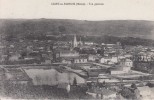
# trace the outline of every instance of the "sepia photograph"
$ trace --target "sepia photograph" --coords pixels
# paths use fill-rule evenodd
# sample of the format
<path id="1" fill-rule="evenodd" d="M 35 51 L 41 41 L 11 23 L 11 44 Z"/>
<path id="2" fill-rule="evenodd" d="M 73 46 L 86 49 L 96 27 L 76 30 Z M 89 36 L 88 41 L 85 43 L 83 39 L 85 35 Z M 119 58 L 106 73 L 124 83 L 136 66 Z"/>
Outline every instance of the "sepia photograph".
<path id="1" fill-rule="evenodd" d="M 54 99 L 61 100 L 80 100 L 82 99 L 91 100 L 154 100 L 154 0 L 0 0 L 0 100 L 56 100 Z"/>

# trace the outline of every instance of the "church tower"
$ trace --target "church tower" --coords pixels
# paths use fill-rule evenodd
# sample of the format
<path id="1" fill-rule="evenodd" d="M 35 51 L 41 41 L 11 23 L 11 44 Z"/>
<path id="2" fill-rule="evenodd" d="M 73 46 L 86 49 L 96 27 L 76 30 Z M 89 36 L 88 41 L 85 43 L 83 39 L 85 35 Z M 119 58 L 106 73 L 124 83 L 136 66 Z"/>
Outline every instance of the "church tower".
<path id="1" fill-rule="evenodd" d="M 73 46 L 74 48 L 78 46 L 78 44 L 77 39 L 75 34 L 74 37 Z"/>
<path id="2" fill-rule="evenodd" d="M 81 46 L 83 44 L 81 39 L 81 35 L 80 38 L 79 45 Z"/>

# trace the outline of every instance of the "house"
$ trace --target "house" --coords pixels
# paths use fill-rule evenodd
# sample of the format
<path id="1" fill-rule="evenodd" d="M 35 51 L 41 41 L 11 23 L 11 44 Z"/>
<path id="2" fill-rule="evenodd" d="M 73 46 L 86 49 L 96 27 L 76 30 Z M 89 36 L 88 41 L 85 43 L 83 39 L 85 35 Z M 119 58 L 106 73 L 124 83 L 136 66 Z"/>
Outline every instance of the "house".
<path id="1" fill-rule="evenodd" d="M 73 62 L 73 58 L 71 57 L 64 57 L 66 58 L 61 58 L 61 63 L 68 64 L 72 64 Z"/>
<path id="2" fill-rule="evenodd" d="M 79 53 L 75 51 L 65 50 L 63 50 L 59 52 L 59 56 L 62 57 L 78 57 L 79 55 Z"/>
<path id="3" fill-rule="evenodd" d="M 55 51 L 53 54 L 53 58 L 54 60 L 58 60 L 62 58 L 70 58 L 79 57 L 79 53 L 75 51 L 71 50 L 58 49 L 53 51 Z"/>
<path id="4" fill-rule="evenodd" d="M 16 54 L 14 55 L 10 55 L 12 56 L 8 59 L 11 61 L 18 61 L 20 56 L 20 54 Z"/>
<path id="5" fill-rule="evenodd" d="M 106 44 L 107 47 L 113 47 L 117 44 Z"/>
<path id="6" fill-rule="evenodd" d="M 61 62 L 66 64 L 79 63 L 87 63 L 88 61 L 87 57 L 84 57 L 81 56 L 77 57 L 65 57 L 61 58 Z"/>
<path id="7" fill-rule="evenodd" d="M 119 55 L 118 56 L 118 60 L 125 59 L 125 56 Z"/>
<path id="8" fill-rule="evenodd" d="M 51 60 L 49 59 L 45 59 L 44 65 L 45 64 L 51 64 Z"/>
<path id="9" fill-rule="evenodd" d="M 85 43 L 84 41 L 84 45 L 94 45 L 95 43 L 94 42 L 90 42 L 86 41 Z"/>
<path id="10" fill-rule="evenodd" d="M 115 99 L 117 97 L 117 93 L 108 89 L 104 88 L 94 88 L 90 89 L 86 92 L 87 94 L 92 96 L 93 98 L 98 99 Z"/>
<path id="11" fill-rule="evenodd" d="M 107 57 L 104 57 L 100 59 L 100 63 L 102 63 L 106 64 L 111 61 L 111 58 Z"/>
<path id="12" fill-rule="evenodd" d="M 32 52 L 30 53 L 29 53 L 27 57 L 30 58 L 28 57 L 33 58 L 39 60 L 40 60 L 42 55 L 40 54 L 42 53 Z"/>
<path id="13" fill-rule="evenodd" d="M 88 59 L 84 57 L 76 57 L 78 58 L 74 58 L 74 63 L 87 63 L 88 61 Z"/>
<path id="14" fill-rule="evenodd" d="M 133 61 L 129 59 L 121 59 L 120 61 L 120 65 L 124 67 L 131 67 L 129 68 L 133 67 Z"/>
<path id="15" fill-rule="evenodd" d="M 129 59 L 126 59 L 125 62 L 125 66 L 128 67 L 133 67 L 133 61 Z"/>
<path id="16" fill-rule="evenodd" d="M 124 57 L 129 59 L 133 56 L 131 54 L 125 54 Z"/>
<path id="17" fill-rule="evenodd" d="M 100 58 L 96 55 L 91 55 L 91 53 L 88 57 L 88 61 L 95 61 Z"/>
<path id="18" fill-rule="evenodd" d="M 100 63 L 109 64 L 109 61 L 112 65 L 113 64 L 118 63 L 118 57 L 104 57 L 100 59 Z M 112 62 L 113 63 L 111 63 L 111 62 Z"/>
<path id="19" fill-rule="evenodd" d="M 101 43 L 102 47 L 103 46 L 107 45 L 105 43 Z"/>

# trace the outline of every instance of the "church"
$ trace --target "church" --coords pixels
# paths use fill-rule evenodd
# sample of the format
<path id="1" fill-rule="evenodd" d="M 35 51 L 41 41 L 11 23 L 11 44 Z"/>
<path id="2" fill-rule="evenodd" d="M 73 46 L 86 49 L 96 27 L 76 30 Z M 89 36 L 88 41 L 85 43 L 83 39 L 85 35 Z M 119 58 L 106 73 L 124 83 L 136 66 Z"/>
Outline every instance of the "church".
<path id="1" fill-rule="evenodd" d="M 73 48 L 83 45 L 83 41 L 82 43 L 81 38 L 80 36 L 80 41 L 77 41 L 77 37 L 78 36 L 74 35 L 73 44 Z"/>

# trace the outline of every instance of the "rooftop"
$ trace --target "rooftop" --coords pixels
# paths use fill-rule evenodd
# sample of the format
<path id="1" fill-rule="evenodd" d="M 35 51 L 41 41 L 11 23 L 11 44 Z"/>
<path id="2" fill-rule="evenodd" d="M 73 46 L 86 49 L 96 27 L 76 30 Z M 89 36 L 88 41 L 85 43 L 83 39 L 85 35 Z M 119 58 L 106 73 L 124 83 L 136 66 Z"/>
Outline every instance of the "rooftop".
<path id="1" fill-rule="evenodd" d="M 114 73 L 114 77 L 121 78 L 136 78 L 142 76 L 146 76 L 151 75 L 151 74 L 139 72 L 137 71 L 131 70 L 130 72 L 121 74 L 117 74 L 115 75 Z"/>
<path id="2" fill-rule="evenodd" d="M 27 74 L 26 75 L 25 71 L 19 68 L 7 68 L 6 71 L 8 75 L 7 76 L 7 80 L 12 81 L 27 81 L 31 80 Z"/>

